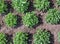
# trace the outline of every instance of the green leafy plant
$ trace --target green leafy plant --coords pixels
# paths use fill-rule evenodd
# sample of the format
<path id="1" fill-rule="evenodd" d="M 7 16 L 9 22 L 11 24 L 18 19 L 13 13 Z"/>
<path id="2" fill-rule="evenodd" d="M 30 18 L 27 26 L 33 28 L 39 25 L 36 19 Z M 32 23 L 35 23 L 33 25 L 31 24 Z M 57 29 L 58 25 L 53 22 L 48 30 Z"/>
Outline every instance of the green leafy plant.
<path id="1" fill-rule="evenodd" d="M 5 22 L 8 27 L 15 27 L 17 24 L 17 16 L 13 15 L 15 14 L 9 13 L 5 16 Z"/>
<path id="2" fill-rule="evenodd" d="M 27 13 L 26 14 L 26 15 L 22 17 L 22 19 L 23 23 L 25 26 L 32 27 L 38 23 L 38 19 L 34 12 L 29 12 Z"/>
<path id="3" fill-rule="evenodd" d="M 56 0 L 57 5 L 60 6 L 60 0 Z"/>
<path id="4" fill-rule="evenodd" d="M 43 11 L 48 9 L 50 6 L 49 7 L 50 2 L 47 0 L 34 0 L 34 8 L 35 6 L 37 10 L 43 10 Z"/>
<path id="5" fill-rule="evenodd" d="M 58 24 L 60 21 L 60 11 L 56 9 L 50 9 L 47 14 L 45 20 L 46 18 L 46 22 L 52 24 Z"/>
<path id="6" fill-rule="evenodd" d="M 60 42 L 60 32 L 58 32 L 58 42 Z"/>
<path id="7" fill-rule="evenodd" d="M 0 44 L 7 44 L 7 42 L 6 35 L 4 33 L 0 33 Z"/>
<path id="8" fill-rule="evenodd" d="M 12 0 L 12 5 L 13 7 L 16 11 L 24 13 L 28 8 L 29 4 L 29 1 L 27 0 Z"/>
<path id="9" fill-rule="evenodd" d="M 14 44 L 27 44 L 28 36 L 28 34 L 23 32 L 17 32 L 13 38 L 13 40 Z"/>
<path id="10" fill-rule="evenodd" d="M 5 11 L 7 6 L 5 5 L 4 0 L 0 0 L 0 13 L 4 13 L 4 11 Z"/>
<path id="11" fill-rule="evenodd" d="M 49 44 L 50 42 L 50 33 L 45 30 L 37 30 L 35 34 L 33 36 L 33 40 L 34 38 L 33 43 L 36 44 Z"/>

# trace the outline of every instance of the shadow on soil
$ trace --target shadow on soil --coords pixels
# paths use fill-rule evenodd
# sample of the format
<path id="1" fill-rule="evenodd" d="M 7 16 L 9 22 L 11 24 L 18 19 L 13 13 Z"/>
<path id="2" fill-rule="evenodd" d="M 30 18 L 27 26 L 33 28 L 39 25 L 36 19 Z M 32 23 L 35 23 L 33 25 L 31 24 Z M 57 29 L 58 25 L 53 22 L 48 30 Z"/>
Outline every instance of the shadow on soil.
<path id="1" fill-rule="evenodd" d="M 27 34 L 29 34 L 28 37 L 29 37 L 28 40 L 28 44 L 32 44 L 32 39 L 33 35 L 29 33 Z"/>
<path id="2" fill-rule="evenodd" d="M 24 12 L 27 13 L 25 12 L 30 12 L 34 11 L 35 7 L 33 5 L 33 0 L 27 0 L 30 2 L 28 7 L 27 11 Z"/>
<path id="3" fill-rule="evenodd" d="M 34 29 L 40 25 L 43 24 L 42 17 L 40 13 L 37 17 L 38 17 L 38 22 L 39 20 L 38 24 L 37 24 L 34 26 L 33 27 Z"/>
<path id="4" fill-rule="evenodd" d="M 54 44 L 54 35 L 50 33 L 52 32 L 48 31 L 50 34 L 50 44 Z"/>
<path id="5" fill-rule="evenodd" d="M 22 20 L 21 16 L 17 15 L 17 26 L 13 28 L 17 28 L 22 25 L 21 20 Z"/>
<path id="6" fill-rule="evenodd" d="M 44 10 L 43 13 L 46 13 L 49 9 L 53 9 L 54 8 L 54 4 L 52 0 L 47 0 L 50 2 L 49 6 L 50 4 L 49 8 L 46 9 L 48 10 Z"/>
<path id="7" fill-rule="evenodd" d="M 11 2 L 7 1 L 5 1 L 5 4 L 7 8 L 6 11 L 5 9 L 3 14 L 2 12 L 2 16 L 3 16 L 9 13 L 9 12 L 13 12 L 14 10 L 11 4 Z"/>
<path id="8" fill-rule="evenodd" d="M 54 8 L 54 4 L 52 0 L 49 0 L 50 4 L 50 8 Z"/>
<path id="9" fill-rule="evenodd" d="M 0 25 L 0 30 L 1 28 L 1 23 Z"/>
<path id="10" fill-rule="evenodd" d="M 11 4 L 11 2 L 7 2 L 7 9 L 8 7 L 7 13 L 12 12 L 13 12 L 13 8 Z"/>
<path id="11" fill-rule="evenodd" d="M 12 35 L 5 34 L 7 35 L 7 41 L 8 39 L 7 44 L 13 44 Z"/>

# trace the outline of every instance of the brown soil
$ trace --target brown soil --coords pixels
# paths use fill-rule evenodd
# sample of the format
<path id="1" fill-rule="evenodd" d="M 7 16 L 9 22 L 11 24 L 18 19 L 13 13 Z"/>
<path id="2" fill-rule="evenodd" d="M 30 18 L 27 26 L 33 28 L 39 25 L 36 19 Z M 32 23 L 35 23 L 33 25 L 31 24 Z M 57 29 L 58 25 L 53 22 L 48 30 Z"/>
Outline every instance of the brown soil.
<path id="1" fill-rule="evenodd" d="M 2 16 L 0 15 L 0 32 L 6 33 L 8 35 L 8 37 L 10 37 L 11 40 L 13 34 L 16 32 L 18 32 L 18 31 L 28 32 L 29 33 L 29 37 L 31 37 L 29 38 L 30 40 L 29 40 L 29 44 L 33 44 L 33 43 L 31 43 L 32 42 L 32 35 L 35 33 L 36 30 L 42 28 L 42 29 L 45 29 L 51 32 L 52 36 L 51 35 L 52 39 L 51 40 L 52 43 L 51 44 L 53 43 L 53 44 L 60 44 L 57 39 L 57 34 L 60 31 L 60 24 L 57 25 L 51 25 L 51 24 L 48 24 L 45 22 L 45 16 L 46 16 L 46 13 L 44 13 L 40 11 L 34 10 L 34 9 L 32 9 L 33 8 L 33 5 L 31 4 L 30 5 L 32 5 L 32 7 L 31 8 L 29 7 L 30 11 L 34 10 L 36 13 L 40 21 L 39 23 L 39 25 L 34 26 L 34 28 L 29 28 L 24 26 L 22 23 L 22 22 L 20 22 L 21 18 L 18 18 L 18 19 L 20 23 L 18 23 L 19 25 L 16 28 L 9 28 L 5 25 L 5 23 L 4 23 L 4 17 L 5 17 L 5 15 Z M 8 10 L 9 12 L 11 11 L 12 12 L 17 15 L 16 15 L 21 17 L 22 15 L 13 10 L 10 4 L 10 2 L 11 0 L 6 0 L 7 5 L 9 5 Z M 51 4 L 53 5 L 51 5 L 52 7 L 56 7 L 56 5 L 54 5 L 55 4 L 55 0 L 52 0 L 52 1 L 50 0 L 52 2 Z M 53 3 L 54 3 L 54 4 Z M 20 20 L 19 19 L 20 19 Z M 9 38 L 8 38 L 9 39 Z M 9 43 L 8 44 L 9 44 Z"/>

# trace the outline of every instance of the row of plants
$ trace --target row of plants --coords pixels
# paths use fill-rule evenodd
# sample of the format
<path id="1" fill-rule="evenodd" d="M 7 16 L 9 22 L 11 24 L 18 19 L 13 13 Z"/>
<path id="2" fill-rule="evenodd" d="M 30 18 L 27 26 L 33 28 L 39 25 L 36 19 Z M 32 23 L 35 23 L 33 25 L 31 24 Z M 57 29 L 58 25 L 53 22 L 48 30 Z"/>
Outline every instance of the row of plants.
<path id="1" fill-rule="evenodd" d="M 45 18 L 46 22 L 52 24 L 60 24 L 60 10 L 53 8 L 55 9 L 49 9 L 49 10 L 46 15 Z M 30 12 L 26 13 L 23 17 L 22 15 L 22 21 L 24 25 L 28 27 L 32 27 L 40 22 L 38 19 L 38 18 L 34 12 Z M 5 22 L 8 27 L 13 27 L 17 26 L 18 19 L 17 21 L 17 19 L 18 17 L 12 13 L 8 13 L 5 17 Z"/>
<path id="2" fill-rule="evenodd" d="M 51 35 L 50 32 L 49 32 L 46 30 L 44 30 L 38 29 L 34 35 L 33 33 L 33 44 L 50 44 L 51 43 L 50 39 Z M 13 44 L 28 44 L 28 39 L 29 41 L 28 37 L 29 39 L 29 34 L 25 32 L 16 32 L 13 36 Z M 0 44 L 7 44 L 8 42 L 7 37 L 4 33 L 0 33 Z M 60 42 L 60 32 L 58 32 L 58 42 Z M 11 43 L 11 42 L 10 41 L 10 43 Z"/>
<path id="3" fill-rule="evenodd" d="M 27 11 L 28 7 L 30 3 L 30 1 L 28 0 L 12 0 L 11 2 L 13 3 L 11 4 L 14 9 L 18 12 L 25 13 L 23 12 Z M 50 1 L 48 0 L 35 0 L 33 1 L 34 7 L 38 10 L 43 10 L 41 11 L 48 10 L 50 7 Z M 7 4 L 5 4 L 4 0 L 0 0 L 0 13 L 2 13 L 7 10 Z M 59 7 L 60 4 L 60 2 L 59 4 L 60 0 L 56 0 L 56 3 Z"/>
<path id="4" fill-rule="evenodd" d="M 28 0 L 11 0 L 12 4 L 11 4 L 14 9 L 18 12 L 25 13 L 23 12 L 27 11 L 28 7 L 30 3 L 30 1 Z M 52 3 L 48 0 L 35 0 L 31 3 L 33 3 L 33 5 L 36 9 L 40 11 L 40 10 L 45 11 L 43 10 L 48 10 L 50 7 L 50 3 Z M 5 12 L 7 10 L 7 6 L 4 1 L 5 0 L 0 0 L 0 13 L 3 13 L 5 9 Z M 60 5 L 60 0 L 56 0 L 56 3 L 59 7 Z"/>
<path id="5" fill-rule="evenodd" d="M 25 13 L 27 14 L 22 17 L 22 21 L 25 26 L 32 27 L 36 24 L 38 23 L 38 19 L 34 12 L 29 13 L 31 12 L 27 13 Z M 18 16 L 17 16 L 12 13 L 7 13 L 9 14 L 5 16 L 4 21 L 8 27 L 13 27 L 17 26 L 18 22 L 17 18 L 18 20 Z"/>
<path id="6" fill-rule="evenodd" d="M 33 33 L 33 43 L 36 44 L 50 44 L 51 43 L 50 38 L 51 37 L 51 33 L 46 30 L 44 30 L 38 29 L 34 35 Z M 28 43 L 29 38 L 28 40 L 29 36 L 28 37 L 29 34 L 25 32 L 16 32 L 13 36 L 13 43 L 16 44 L 28 44 Z M 4 33 L 0 33 L 0 44 L 7 44 L 7 40 L 8 42 L 7 37 Z M 58 42 L 60 42 L 60 32 L 58 32 Z"/>

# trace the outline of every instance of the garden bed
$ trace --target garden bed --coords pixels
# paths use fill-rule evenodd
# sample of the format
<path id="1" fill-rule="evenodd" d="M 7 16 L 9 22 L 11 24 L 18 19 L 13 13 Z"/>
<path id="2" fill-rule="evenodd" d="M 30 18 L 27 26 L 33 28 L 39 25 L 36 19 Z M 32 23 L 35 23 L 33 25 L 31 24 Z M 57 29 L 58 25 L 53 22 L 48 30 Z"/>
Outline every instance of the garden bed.
<path id="1" fill-rule="evenodd" d="M 7 8 L 8 8 L 7 12 L 1 15 L 0 16 L 0 32 L 2 32 L 6 34 L 7 36 L 8 41 L 12 41 L 10 40 L 14 41 L 11 39 L 13 38 L 13 34 L 15 34 L 17 32 L 25 32 L 29 34 L 28 44 L 33 44 L 33 36 L 35 33 L 37 29 L 44 29 L 50 32 L 51 36 L 51 43 L 49 44 L 60 44 L 58 41 L 58 37 L 57 39 L 58 35 L 57 35 L 60 30 L 60 24 L 54 25 L 47 23 L 46 24 L 45 17 L 47 13 L 47 12 L 44 11 L 44 12 L 36 10 L 33 6 L 33 0 L 28 0 L 31 1 L 30 4 L 28 11 L 31 11 L 29 12 L 34 11 L 35 12 L 37 17 L 38 17 L 39 21 L 39 23 L 32 28 L 29 28 L 23 25 L 21 19 L 22 21 L 22 17 L 24 14 L 19 13 L 14 10 L 11 5 L 12 1 L 11 3 L 11 0 L 5 0 L 5 1 L 8 6 Z M 4 18 L 7 13 L 8 13 L 11 12 L 18 16 L 18 24 L 15 28 L 11 28 L 7 27 L 5 23 L 4 22 Z M 58 8 L 57 6 L 55 2 L 57 1 L 55 0 L 48 0 L 51 2 L 51 6 L 50 4 L 51 8 L 57 8 L 59 10 L 60 10 L 59 6 Z M 11 43 L 13 44 L 13 42 Z M 8 42 L 7 44 L 9 44 Z"/>

